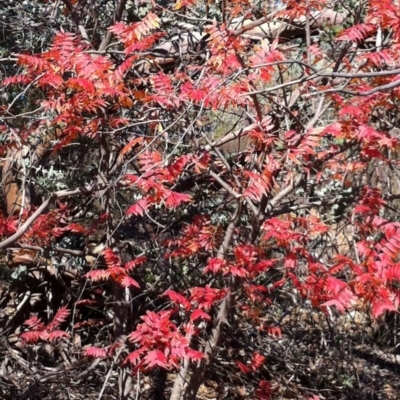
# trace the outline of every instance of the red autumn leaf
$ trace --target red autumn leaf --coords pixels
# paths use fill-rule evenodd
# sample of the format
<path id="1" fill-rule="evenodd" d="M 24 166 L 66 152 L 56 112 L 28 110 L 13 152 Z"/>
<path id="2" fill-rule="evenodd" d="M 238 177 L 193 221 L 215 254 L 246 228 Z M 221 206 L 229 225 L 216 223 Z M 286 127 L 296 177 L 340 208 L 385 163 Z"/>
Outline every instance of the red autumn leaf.
<path id="1" fill-rule="evenodd" d="M 16 232 L 17 226 L 17 222 L 16 220 L 12 220 L 8 218 L 6 219 L 0 219 L 0 236 L 9 236 Z"/>
<path id="2" fill-rule="evenodd" d="M 250 363 L 253 370 L 258 370 L 263 365 L 265 361 L 265 357 L 259 353 L 257 352 L 256 351 L 253 355 Z"/>
<path id="3" fill-rule="evenodd" d="M 143 216 L 146 211 L 149 207 L 150 205 L 147 198 L 143 198 L 137 202 L 133 205 L 129 207 L 126 213 L 129 215 L 131 214 L 136 215 Z"/>
<path id="4" fill-rule="evenodd" d="M 94 270 L 90 271 L 86 274 L 83 276 L 85 277 L 91 281 L 94 282 L 104 281 L 109 279 L 110 275 L 110 272 L 107 270 Z"/>
<path id="5" fill-rule="evenodd" d="M 252 371 L 253 370 L 249 367 L 245 365 L 241 362 L 239 361 L 235 361 L 235 362 L 237 366 L 240 370 L 242 373 L 246 374 L 250 374 Z"/>
<path id="6" fill-rule="evenodd" d="M 218 258 L 210 258 L 206 267 L 204 270 L 204 273 L 211 272 L 215 274 L 216 273 L 223 272 L 226 265 L 226 261 L 224 259 Z"/>
<path id="7" fill-rule="evenodd" d="M 166 206 L 174 209 L 176 208 L 184 202 L 190 202 L 192 198 L 191 197 L 191 196 L 186 194 L 170 191 L 167 195 L 165 202 Z"/>
<path id="8" fill-rule="evenodd" d="M 83 356 L 94 358 L 105 358 L 107 357 L 107 353 L 106 349 L 102 348 L 95 347 L 91 346 L 93 347 L 87 347 L 83 352 Z"/>
<path id="9" fill-rule="evenodd" d="M 281 338 L 282 336 L 282 332 L 280 327 L 276 326 L 271 326 L 269 325 L 265 327 L 262 327 L 262 330 L 265 330 L 269 336 L 275 337 L 277 338 Z"/>
<path id="10" fill-rule="evenodd" d="M 211 319 L 210 315 L 203 311 L 204 310 L 198 309 L 196 310 L 194 310 L 190 317 L 191 322 L 192 321 L 195 321 L 200 318 L 200 319 L 209 320 L 207 321 L 211 320 Z"/>
<path id="11" fill-rule="evenodd" d="M 70 315 L 70 311 L 65 307 L 61 307 L 56 313 L 53 318 L 52 322 L 47 325 L 46 330 L 51 331 L 58 327 L 67 320 L 68 316 Z"/>
<path id="12" fill-rule="evenodd" d="M 168 366 L 167 360 L 163 352 L 162 352 L 158 350 L 153 350 L 146 354 L 144 358 L 144 363 L 148 366 L 146 367 L 150 368 L 158 366 L 163 368 L 167 368 Z"/>
<path id="13" fill-rule="evenodd" d="M 67 332 L 59 330 L 54 330 L 56 331 L 53 331 L 48 334 L 48 338 L 47 340 L 52 343 L 56 343 L 59 340 L 64 338 L 69 339 L 70 337 L 70 336 Z"/>
<path id="14" fill-rule="evenodd" d="M 143 348 L 141 348 L 132 352 L 125 358 L 124 363 L 129 363 L 135 366 L 136 365 L 140 362 L 141 356 L 145 353 L 145 349 Z"/>
<path id="15" fill-rule="evenodd" d="M 93 82 L 88 79 L 78 78 L 70 78 L 66 83 L 66 85 L 72 89 L 80 91 L 84 91 L 88 93 L 93 93 L 95 90 L 95 86 L 94 88 Z"/>
<path id="16" fill-rule="evenodd" d="M 200 351 L 195 350 L 190 348 L 187 348 L 185 351 L 185 355 L 191 360 L 194 362 L 196 362 L 200 361 L 205 358 L 205 354 Z"/>
<path id="17" fill-rule="evenodd" d="M 43 340 L 47 339 L 48 335 L 48 333 L 44 331 L 28 331 L 30 332 L 25 332 L 20 335 L 21 339 L 25 342 L 29 344 L 37 343 L 39 340 Z"/>
<path id="18" fill-rule="evenodd" d="M 138 266 L 142 264 L 147 261 L 147 257 L 145 256 L 140 256 L 135 259 L 128 262 L 124 264 L 124 266 L 125 270 L 129 272 L 130 271 L 134 269 Z"/>
<path id="19" fill-rule="evenodd" d="M 107 267 L 110 269 L 116 267 L 120 267 L 121 265 L 121 261 L 119 255 L 115 253 L 112 249 L 108 248 L 106 248 L 102 253 L 106 262 Z"/>
<path id="20" fill-rule="evenodd" d="M 143 138 L 141 137 L 137 137 L 133 139 L 128 143 L 124 146 L 120 152 L 121 155 L 124 155 L 128 153 L 137 145 L 142 143 L 143 142 Z"/>
<path id="21" fill-rule="evenodd" d="M 24 325 L 28 326 L 30 329 L 39 331 L 45 329 L 45 325 L 42 321 L 41 319 L 36 316 L 33 316 L 31 317 L 25 321 L 24 320 Z"/>
<path id="22" fill-rule="evenodd" d="M 127 288 L 129 287 L 133 287 L 140 288 L 140 286 L 136 280 L 132 278 L 127 275 L 124 275 L 119 281 L 120 285 Z"/>
<path id="23" fill-rule="evenodd" d="M 259 400 L 271 400 L 272 398 L 272 390 L 270 382 L 262 380 L 259 384 L 259 388 L 256 391 L 256 399 Z"/>
<path id="24" fill-rule="evenodd" d="M 184 296 L 174 291 L 169 289 L 162 295 L 169 297 L 174 303 L 182 305 L 186 310 L 190 310 L 191 306 L 191 304 L 189 300 Z"/>
<path id="25" fill-rule="evenodd" d="M 229 273 L 233 275 L 234 276 L 242 277 L 246 277 L 248 275 L 248 271 L 245 269 L 241 267 L 233 266 L 232 265 L 229 269 Z"/>

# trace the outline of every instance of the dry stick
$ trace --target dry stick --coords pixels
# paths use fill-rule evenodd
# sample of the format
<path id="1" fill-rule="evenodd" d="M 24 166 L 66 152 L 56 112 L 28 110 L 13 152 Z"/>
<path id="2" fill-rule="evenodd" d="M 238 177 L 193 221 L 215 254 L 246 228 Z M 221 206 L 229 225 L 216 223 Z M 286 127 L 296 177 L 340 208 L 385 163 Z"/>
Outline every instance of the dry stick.
<path id="1" fill-rule="evenodd" d="M 26 221 L 13 235 L 1 242 L 0 243 L 0 250 L 6 248 L 12 244 L 24 235 L 24 234 L 34 222 L 42 213 L 48 206 L 53 198 L 54 197 L 49 197 L 51 198 L 46 199 L 43 203 Z"/>
<path id="2" fill-rule="evenodd" d="M 101 400 L 110 377 L 114 367 L 121 353 L 122 349 L 122 346 L 118 351 L 112 363 L 105 379 L 102 387 L 97 400 Z"/>
<path id="3" fill-rule="evenodd" d="M 0 334 L 3 335 L 8 329 L 16 319 L 19 315 L 21 311 L 26 303 L 30 298 L 32 293 L 28 290 L 25 294 L 22 300 L 19 304 L 15 311 L 15 313 L 9 318 L 4 327 L 0 328 Z"/>
<path id="4" fill-rule="evenodd" d="M 278 14 L 278 11 L 274 11 L 266 16 L 259 19 L 253 22 L 243 26 L 243 27 L 232 32 L 232 35 L 237 36 L 239 36 L 247 31 L 251 30 L 269 21 Z"/>
<path id="5" fill-rule="evenodd" d="M 50 16 L 51 19 L 56 19 L 57 13 L 57 9 L 58 11 L 59 5 L 61 0 L 57 0 L 54 4 L 53 9 Z"/>
<path id="6" fill-rule="evenodd" d="M 301 174 L 295 179 L 297 180 L 292 180 L 292 182 L 272 199 L 269 202 L 266 207 L 265 214 L 268 215 L 276 206 L 282 199 L 291 193 L 294 189 L 300 185 L 303 179 L 303 175 Z"/>
<path id="7" fill-rule="evenodd" d="M 277 10 L 257 20 L 243 26 L 242 28 L 232 31 L 233 36 L 238 36 L 248 31 L 258 27 L 272 20 L 281 11 Z M 319 18 L 325 15 L 326 17 L 326 13 L 334 10 L 328 9 L 324 11 L 318 11 L 309 13 L 313 21 L 312 26 L 310 23 L 310 28 L 312 27 L 314 28 L 319 26 L 318 18 Z M 278 21 L 286 25 L 284 29 L 280 28 L 278 34 L 286 30 L 289 25 L 290 28 L 291 23 L 279 18 L 278 17 Z M 333 12 L 336 16 L 330 15 L 335 19 L 340 18 L 342 22 L 347 15 L 348 14 L 342 14 Z M 297 19 L 291 21 L 296 24 L 297 23 L 304 23 Z M 322 20 L 320 27 L 325 23 Z M 240 23 L 244 24 L 245 20 Z"/>
<path id="8" fill-rule="evenodd" d="M 228 289 L 228 293 L 222 302 L 210 337 L 204 350 L 205 358 L 195 369 L 191 378 L 191 380 L 184 396 L 184 400 L 191 400 L 196 398 L 196 395 L 201 384 L 207 368 L 211 363 L 212 356 L 218 344 L 219 339 L 221 335 L 221 331 L 228 318 L 229 312 L 233 302 L 233 295 L 230 287 Z M 232 278 L 231 286 L 233 287 L 234 283 L 234 279 Z"/>
<path id="9" fill-rule="evenodd" d="M 17 62 L 18 60 L 18 58 L 14 57 L 16 58 L 12 57 L 6 57 L 4 58 L 0 58 L 0 62 L 2 63 L 5 62 L 3 63 L 10 62 Z"/>
<path id="10" fill-rule="evenodd" d="M 329 102 L 324 108 L 323 105 L 325 100 L 325 96 L 322 96 L 318 105 L 315 113 L 313 118 L 310 120 L 306 126 L 306 130 L 307 129 L 313 128 L 315 124 L 319 119 L 322 114 L 329 108 L 332 103 L 333 102 Z"/>
<path id="11" fill-rule="evenodd" d="M 229 133 L 215 141 L 206 145 L 205 148 L 206 151 L 209 151 L 216 147 L 220 147 L 227 143 L 238 139 L 246 135 L 254 129 L 259 127 L 259 123 L 254 123 L 246 127 L 241 128 L 237 131 Z M 296 88 L 292 93 L 289 101 L 288 108 L 292 107 L 296 102 L 300 96 L 300 91 Z"/>
<path id="12" fill-rule="evenodd" d="M 336 92 L 339 92 L 351 95 L 358 96 L 368 96 L 373 94 L 377 92 L 393 89 L 399 86 L 400 86 L 400 79 L 388 84 L 375 87 L 375 88 L 365 92 L 351 91 L 340 89 L 335 89 Z M 334 90 L 328 90 L 322 93 L 328 93 Z"/>
<path id="13" fill-rule="evenodd" d="M 239 198 L 243 195 L 241 195 L 233 190 L 235 189 L 232 188 L 215 173 L 212 171 L 210 171 L 209 174 L 220 183 L 222 187 L 223 187 L 236 198 Z M 245 196 L 245 200 L 253 214 L 257 216 L 257 209 L 250 198 Z M 219 158 L 223 161 L 225 165 L 229 166 L 225 158 L 218 149 L 215 149 Z M 233 174 L 232 175 L 238 187 L 242 187 L 237 177 Z"/>
<path id="14" fill-rule="evenodd" d="M 17 95 L 16 96 L 10 103 L 5 111 L 7 113 L 9 112 L 15 103 L 20 97 L 24 96 L 31 87 L 38 82 L 40 78 L 41 78 L 46 74 L 43 72 L 38 76 L 24 88 L 24 90 Z"/>
<path id="15" fill-rule="evenodd" d="M 341 73 L 337 72 L 323 73 L 318 72 L 317 75 L 323 77 L 327 77 L 348 78 L 365 78 L 372 77 L 370 78 L 378 77 L 396 75 L 400 74 L 400 69 L 394 69 L 392 70 L 388 70 L 372 72 L 350 73 Z"/>
<path id="16" fill-rule="evenodd" d="M 72 19 L 74 23 L 78 28 L 80 32 L 82 37 L 90 43 L 90 39 L 88 35 L 86 30 L 82 24 L 80 24 L 79 17 L 74 6 L 71 2 L 70 0 L 62 0 L 71 15 Z M 56 5 L 53 11 L 53 12 L 53 14 L 56 7 Z"/>
<path id="17" fill-rule="evenodd" d="M 238 193 L 222 179 L 220 178 L 218 174 L 217 174 L 210 170 L 209 175 L 212 177 L 226 190 L 234 197 L 236 198 L 240 198 L 241 196 L 242 195 Z"/>
<path id="18" fill-rule="evenodd" d="M 139 399 L 140 389 L 140 371 L 137 371 L 137 380 L 136 391 L 136 395 L 135 400 L 138 400 Z"/>
<path id="19" fill-rule="evenodd" d="M 277 85 L 276 86 L 264 89 L 246 92 L 239 95 L 239 97 L 251 96 L 252 95 L 269 93 L 277 91 L 277 90 L 303 83 L 304 83 L 311 80 L 319 76 L 316 74 L 311 74 L 313 75 L 306 76 L 295 80 Z"/>
<path id="20" fill-rule="evenodd" d="M 238 131 L 229 133 L 226 135 L 211 143 L 206 145 L 205 148 L 206 152 L 211 150 L 215 147 L 219 147 L 225 144 L 238 139 L 245 135 L 250 131 L 258 127 L 258 124 L 252 124 L 244 128 L 240 128 Z"/>
<path id="21" fill-rule="evenodd" d="M 311 64 L 311 55 L 310 50 L 311 42 L 310 23 L 310 11 L 309 0 L 307 0 L 306 3 L 306 33 L 307 59 L 308 64 Z"/>
<path id="22" fill-rule="evenodd" d="M 126 0 L 121 0 L 117 3 L 113 19 L 113 23 L 119 22 L 121 20 L 123 12 L 125 8 L 126 2 Z M 107 31 L 107 33 L 103 39 L 100 45 L 98 50 L 100 51 L 104 51 L 111 42 L 112 36 L 114 35 L 110 32 L 112 31 Z"/>

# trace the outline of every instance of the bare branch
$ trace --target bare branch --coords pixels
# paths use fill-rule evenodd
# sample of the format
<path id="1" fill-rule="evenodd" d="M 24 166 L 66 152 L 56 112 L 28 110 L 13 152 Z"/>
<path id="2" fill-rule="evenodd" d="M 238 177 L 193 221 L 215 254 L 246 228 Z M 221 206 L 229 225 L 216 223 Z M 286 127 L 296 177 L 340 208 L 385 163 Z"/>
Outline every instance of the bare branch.
<path id="1" fill-rule="evenodd" d="M 119 0 L 116 5 L 116 7 L 113 19 L 113 23 L 119 22 L 121 20 L 123 12 L 125 8 L 126 2 L 126 0 Z M 107 32 L 100 45 L 98 49 L 99 52 L 104 51 L 111 42 L 113 35 L 110 31 L 107 31 Z"/>
<path id="2" fill-rule="evenodd" d="M 53 200 L 63 198 L 79 195 L 81 194 L 84 195 L 90 194 L 98 190 L 101 190 L 105 188 L 105 186 L 102 187 L 98 185 L 92 185 L 88 186 L 79 188 L 72 190 L 65 190 L 59 191 L 54 193 L 44 201 L 40 207 L 28 218 L 22 226 L 18 228 L 17 232 L 0 243 L 0 250 L 4 249 L 10 246 L 23 236 L 41 214 L 43 213 Z"/>

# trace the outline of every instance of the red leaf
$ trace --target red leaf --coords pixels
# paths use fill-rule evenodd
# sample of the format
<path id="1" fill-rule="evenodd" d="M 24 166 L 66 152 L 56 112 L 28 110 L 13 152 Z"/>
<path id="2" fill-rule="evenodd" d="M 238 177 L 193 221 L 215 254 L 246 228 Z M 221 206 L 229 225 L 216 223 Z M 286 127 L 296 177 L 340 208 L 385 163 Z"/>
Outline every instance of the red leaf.
<path id="1" fill-rule="evenodd" d="M 83 356 L 94 358 L 103 358 L 107 357 L 107 353 L 106 349 L 95 347 L 87 347 L 83 352 Z"/>
<path id="2" fill-rule="evenodd" d="M 225 265 L 226 267 L 226 262 L 224 259 L 216 258 L 210 258 L 206 267 L 203 272 L 205 273 L 210 272 L 214 273 L 215 274 L 221 272 L 223 272 Z"/>
<path id="3" fill-rule="evenodd" d="M 251 373 L 252 371 L 252 369 L 246 366 L 246 365 L 239 361 L 235 361 L 235 362 L 237 366 L 240 370 L 242 373 L 247 374 Z"/>
<path id="4" fill-rule="evenodd" d="M 167 296 L 176 304 L 181 304 L 186 310 L 190 310 L 191 306 L 191 304 L 186 297 L 172 290 L 168 290 L 162 295 Z"/>
<path id="5" fill-rule="evenodd" d="M 202 310 L 198 309 L 194 311 L 193 312 L 190 317 L 190 320 L 193 321 L 194 321 L 200 318 L 206 320 L 211 320 L 211 316 Z"/>
<path id="6" fill-rule="evenodd" d="M 265 330 L 269 336 L 280 338 L 282 337 L 282 335 L 281 328 L 277 326 L 265 326 L 267 327 L 263 327 L 262 330 Z"/>
<path id="7" fill-rule="evenodd" d="M 129 215 L 131 214 L 136 215 L 143 216 L 145 212 L 149 207 L 150 206 L 147 200 L 147 198 L 143 198 L 129 208 L 126 213 Z"/>
<path id="8" fill-rule="evenodd" d="M 105 259 L 107 267 L 110 268 L 117 267 L 121 267 L 121 261 L 118 255 L 109 248 L 106 248 L 102 253 Z"/>
<path id="9" fill-rule="evenodd" d="M 340 280 L 333 277 L 328 277 L 326 285 L 326 289 L 328 293 L 328 296 L 333 293 L 333 297 L 328 301 L 322 304 L 322 306 L 337 306 L 338 310 L 343 312 L 346 309 L 351 307 L 356 299 L 355 295 L 352 292 L 347 286 L 346 283 Z"/>
<path id="10" fill-rule="evenodd" d="M 248 271 L 247 271 L 243 268 L 235 266 L 232 266 L 229 270 L 229 271 L 233 276 L 244 277 L 248 276 Z"/>
<path id="11" fill-rule="evenodd" d="M 70 336 L 67 332 L 59 330 L 56 330 L 48 334 L 48 340 L 53 343 L 57 341 L 58 339 L 62 339 L 64 338 L 69 339 L 70 337 Z"/>
<path id="12" fill-rule="evenodd" d="M 27 319 L 24 323 L 24 325 L 28 326 L 31 330 L 38 330 L 36 331 L 44 330 L 45 328 L 45 326 L 41 319 L 36 316 L 32 316 L 31 318 Z"/>
<path id="13" fill-rule="evenodd" d="M 125 154 L 130 152 L 134 146 L 135 147 L 137 144 L 141 144 L 143 141 L 143 137 L 137 137 L 132 140 L 127 144 L 126 144 L 120 152 L 121 155 L 125 155 Z"/>
<path id="14" fill-rule="evenodd" d="M 32 82 L 33 80 L 34 79 L 30 76 L 26 75 L 17 75 L 17 76 L 5 78 L 1 83 L 4 87 L 5 87 L 9 85 L 19 84 L 24 85 L 26 85 Z"/>
<path id="15" fill-rule="evenodd" d="M 163 352 L 162 352 L 158 350 L 153 350 L 148 353 L 144 358 L 144 363 L 147 364 L 148 368 L 150 368 L 158 366 L 163 368 L 167 368 L 168 367 L 167 360 Z"/>
<path id="16" fill-rule="evenodd" d="M 214 289 L 207 286 L 205 287 L 195 287 L 190 289 L 191 293 L 190 300 L 198 305 L 199 308 L 207 310 L 211 308 L 217 301 L 222 300 L 226 295 L 226 289 Z"/>
<path id="17" fill-rule="evenodd" d="M 83 91 L 89 94 L 89 93 L 93 93 L 95 90 L 95 88 L 93 84 L 89 79 L 77 78 L 70 78 L 66 83 L 67 86 L 74 90 L 81 91 Z"/>
<path id="18" fill-rule="evenodd" d="M 197 362 L 201 360 L 206 357 L 205 356 L 204 353 L 201 352 L 190 348 L 187 348 L 186 351 L 186 356 L 191 360 L 195 362 Z"/>
<path id="19" fill-rule="evenodd" d="M 145 256 L 141 256 L 124 264 L 124 266 L 125 270 L 129 272 L 130 271 L 137 267 L 138 265 L 142 264 L 147 261 L 147 258 Z"/>
<path id="20" fill-rule="evenodd" d="M 109 279 L 110 275 L 110 272 L 107 270 L 94 270 L 90 271 L 86 274 L 83 276 L 85 277 L 91 281 L 94 282 L 104 281 Z"/>
<path id="21" fill-rule="evenodd" d="M 192 198 L 191 197 L 190 195 L 170 191 L 165 200 L 166 207 L 170 207 L 174 209 L 178 207 L 182 202 L 190 202 Z"/>
<path id="22" fill-rule="evenodd" d="M 251 360 L 251 365 L 253 369 L 253 370 L 257 370 L 263 365 L 265 361 L 265 357 L 259 353 L 258 352 L 254 352 L 254 353 Z"/>
<path id="23" fill-rule="evenodd" d="M 149 152 L 148 150 L 147 152 L 141 153 L 139 156 L 139 164 L 141 165 L 141 169 L 143 172 L 147 172 L 150 170 L 154 170 L 155 167 L 159 167 L 163 160 L 162 155 L 157 151 Z"/>
<path id="24" fill-rule="evenodd" d="M 137 365 L 139 363 L 141 355 L 146 352 L 144 348 L 141 348 L 132 352 L 125 358 L 124 363 L 124 364 L 129 363 L 133 365 Z"/>
<path id="25" fill-rule="evenodd" d="M 0 236 L 9 236 L 16 232 L 17 225 L 17 221 L 16 220 L 6 219 L 1 219 L 0 222 Z"/>
<path id="26" fill-rule="evenodd" d="M 121 287 L 122 286 L 127 288 L 129 287 L 133 287 L 140 288 L 140 286 L 137 281 L 127 275 L 120 280 Z"/>
<path id="27" fill-rule="evenodd" d="M 43 331 L 29 331 L 31 332 L 26 332 L 21 334 L 20 336 L 23 341 L 29 344 L 33 344 L 36 343 L 45 336 L 46 337 L 47 337 L 46 333 Z"/>
<path id="28" fill-rule="evenodd" d="M 51 331 L 58 327 L 63 323 L 65 322 L 68 317 L 70 313 L 70 311 L 65 307 L 61 307 L 57 312 L 54 317 L 51 323 L 50 322 L 46 328 L 49 331 Z"/>
<path id="29" fill-rule="evenodd" d="M 369 35 L 375 32 L 377 27 L 371 24 L 359 24 L 357 25 L 351 26 L 350 28 L 346 29 L 339 34 L 336 38 L 336 40 L 346 40 L 354 42 L 360 42 L 364 40 Z"/>
<path id="30" fill-rule="evenodd" d="M 256 391 L 257 400 L 271 400 L 272 398 L 272 390 L 270 382 L 262 380 L 259 384 L 259 388 Z"/>
<path id="31" fill-rule="evenodd" d="M 183 171 L 184 167 L 185 167 L 189 160 L 189 157 L 185 155 L 180 157 L 176 160 L 176 161 L 167 167 L 167 168 L 169 172 L 173 178 L 177 178 Z"/>

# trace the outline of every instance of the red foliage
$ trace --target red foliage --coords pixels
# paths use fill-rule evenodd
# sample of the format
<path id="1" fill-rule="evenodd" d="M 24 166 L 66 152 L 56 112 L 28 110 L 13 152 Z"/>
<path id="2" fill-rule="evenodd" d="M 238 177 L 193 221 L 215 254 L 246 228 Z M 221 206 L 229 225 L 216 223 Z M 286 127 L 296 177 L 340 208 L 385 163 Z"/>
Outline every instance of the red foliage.
<path id="1" fill-rule="evenodd" d="M 172 311 L 164 311 L 157 313 L 148 311 L 145 316 L 142 316 L 143 323 L 138 325 L 136 329 L 129 335 L 128 340 L 137 344 L 138 349 L 130 353 L 125 361 L 130 363 L 138 368 L 150 369 L 157 366 L 169 369 L 178 367 L 181 360 L 188 358 L 194 361 L 198 361 L 203 357 L 202 353 L 189 348 L 191 338 L 191 334 L 184 335 L 180 333 L 176 325 L 170 319 L 172 315 Z"/>
<path id="2" fill-rule="evenodd" d="M 140 288 L 140 287 L 137 281 L 127 274 L 138 265 L 139 265 L 145 261 L 145 257 L 140 257 L 136 260 L 132 260 L 124 265 L 122 265 L 121 261 L 118 255 L 111 250 L 112 249 L 106 248 L 103 253 L 107 268 L 106 270 L 93 270 L 88 272 L 85 277 L 93 282 L 105 281 L 110 279 L 117 283 L 125 288 L 132 287 Z"/>
<path id="3" fill-rule="evenodd" d="M 94 347 L 88 347 L 83 351 L 83 355 L 88 357 L 99 358 L 104 358 L 107 356 L 107 352 L 105 349 Z"/>
<path id="4" fill-rule="evenodd" d="M 73 305 L 80 309 L 113 305 L 113 316 L 120 305 L 127 317 L 114 332 L 125 331 L 129 352 L 124 361 L 138 370 L 179 368 L 185 359 L 195 363 L 212 355 L 215 349 L 199 351 L 199 345 L 223 330 L 218 324 L 248 318 L 259 332 L 280 338 L 283 332 L 278 324 L 270 325 L 260 316 L 272 302 L 274 293 L 283 292 L 303 297 L 320 310 L 345 312 L 358 304 L 368 304 L 374 317 L 400 308 L 400 224 L 383 218 L 397 194 L 386 193 L 382 178 L 375 184 L 365 179 L 382 167 L 385 174 L 398 168 L 399 139 L 393 131 L 393 118 L 397 113 L 400 25 L 397 6 L 391 1 L 370 0 L 362 20 L 338 34 L 334 43 L 345 41 L 360 43 L 382 32 L 390 31 L 383 48 L 377 41 L 375 52 L 346 49 L 334 63 L 316 43 L 294 60 L 291 51 L 277 40 L 260 40 L 256 43 L 226 24 L 238 11 L 239 4 L 228 4 L 223 24 L 214 20 L 204 28 L 205 35 L 183 54 L 181 44 L 173 43 L 172 50 L 154 48 L 164 36 L 161 7 L 148 3 L 151 10 L 139 23 L 116 22 L 109 30 L 121 47 L 94 52 L 90 44 L 73 33 L 58 32 L 47 51 L 37 55 L 19 54 L 17 62 L 23 72 L 3 80 L 2 85 L 10 89 L 36 90 L 39 111 L 31 111 L 37 118 L 19 129 L 11 127 L 2 154 L 24 154 L 9 171 L 32 164 L 44 132 L 57 130 L 47 150 L 54 155 L 74 154 L 72 148 L 83 146 L 79 158 L 91 152 L 89 171 L 97 171 L 97 176 L 78 176 L 73 165 L 64 183 L 86 181 L 86 186 L 51 192 L 42 210 L 34 202 L 11 216 L 0 215 L 0 237 L 9 238 L 20 230 L 13 243 L 46 255 L 58 252 L 58 239 L 73 234 L 84 237 L 105 232 L 107 247 L 89 267 L 86 249 L 60 252 L 82 258 L 83 267 L 75 267 L 76 278 L 85 277 L 89 282 Z M 21 338 L 30 345 L 39 341 L 56 342 L 70 337 L 61 327 L 67 324 L 70 312 L 62 306 L 47 325 L 37 314 L 26 320 Z M 324 10 L 324 1 L 286 1 L 287 7 L 275 16 L 297 24 L 311 10 Z M 219 137 L 219 128 L 209 134 L 206 128 L 212 113 L 218 121 L 221 114 L 238 116 L 238 127 Z M 242 374 L 262 374 L 265 357 L 256 351 L 247 362 L 235 361 Z M 95 358 L 111 357 L 120 343 L 116 341 L 108 347 L 86 346 L 82 355 Z M 262 379 L 255 393 L 257 399 L 272 399 L 271 384 Z M 74 321 L 75 329 L 93 329 L 108 323 L 106 317 L 101 323 L 93 319 Z M 135 239 L 124 242 L 117 231 L 124 222 L 133 226 Z M 12 179 L 4 178 L 3 186 L 19 185 L 22 180 L 37 182 L 25 171 Z M 236 151 L 226 151 L 231 136 L 247 142 Z M 339 243 L 339 229 L 353 229 L 347 244 Z M 189 10 L 194 1 L 178 1 L 174 8 Z M 302 71 L 300 77 L 285 84 L 285 79 L 295 73 L 292 64 Z M 138 314 L 128 316 L 129 306 L 139 301 Z M 11 120 L 13 103 L 0 109 Z M 131 260 L 126 262 L 123 246 L 130 247 Z M 193 57 L 204 45 L 206 57 Z M 329 108 L 329 123 L 322 117 L 325 106 Z M 27 184 L 17 195 L 26 195 Z M 100 156 L 94 162 L 93 147 Z M 137 298 L 132 295 L 138 290 L 144 291 Z"/>
<path id="5" fill-rule="evenodd" d="M 33 344 L 39 341 L 50 342 L 55 342 L 59 339 L 65 338 L 69 340 L 70 336 L 67 332 L 57 329 L 61 325 L 65 323 L 70 313 L 70 311 L 65 307 L 61 307 L 54 316 L 52 321 L 46 325 L 42 321 L 41 319 L 36 316 L 33 316 L 24 322 L 24 323 L 30 330 L 21 334 L 20 337 L 24 342 L 29 344 Z"/>
<path id="6" fill-rule="evenodd" d="M 259 384 L 259 388 L 256 391 L 256 399 L 259 400 L 271 400 L 272 398 L 272 393 L 271 384 L 267 381 L 262 380 Z"/>

